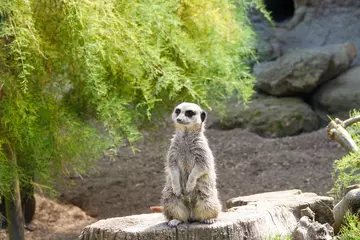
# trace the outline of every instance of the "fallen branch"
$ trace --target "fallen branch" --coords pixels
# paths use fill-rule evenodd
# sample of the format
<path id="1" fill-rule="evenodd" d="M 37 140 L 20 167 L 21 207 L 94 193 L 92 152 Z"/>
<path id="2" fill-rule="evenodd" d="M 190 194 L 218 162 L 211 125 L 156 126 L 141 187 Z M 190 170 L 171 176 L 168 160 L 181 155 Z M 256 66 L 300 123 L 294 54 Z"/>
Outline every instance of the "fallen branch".
<path id="1" fill-rule="evenodd" d="M 352 125 L 353 124 L 360 121 L 360 115 L 358 116 L 354 116 L 356 117 L 350 118 L 348 119 L 343 122 L 343 125 L 345 128 Z"/>
<path id="2" fill-rule="evenodd" d="M 357 122 L 360 121 L 360 116 L 356 116 L 354 117 L 341 122 L 341 120 L 337 118 L 329 123 L 326 129 L 329 137 L 333 140 L 337 141 L 347 152 L 355 152 L 359 150 L 359 149 L 355 142 L 352 138 L 348 131 L 344 128 L 348 127 Z"/>
<path id="3" fill-rule="evenodd" d="M 334 232 L 338 233 L 344 220 L 344 215 L 349 211 L 354 214 L 358 212 L 360 204 L 360 184 L 355 184 L 347 187 L 345 196 L 338 202 L 334 208 L 334 212 L 335 222 L 333 226 L 334 228 Z M 337 118 L 329 123 L 326 130 L 330 138 L 336 141 L 348 152 L 355 152 L 359 150 L 359 149 L 355 142 L 352 138 L 350 134 L 345 128 L 346 128 L 360 121 L 360 116 L 356 116 L 343 121 Z"/>
<path id="4" fill-rule="evenodd" d="M 359 211 L 360 201 L 360 188 L 359 184 L 354 184 L 356 185 L 352 185 L 347 188 L 347 192 L 340 202 L 335 205 L 334 209 L 334 213 L 335 221 L 333 226 L 335 231 L 333 232 L 338 233 L 344 220 L 344 217 L 349 210 L 351 214 L 355 214 Z"/>

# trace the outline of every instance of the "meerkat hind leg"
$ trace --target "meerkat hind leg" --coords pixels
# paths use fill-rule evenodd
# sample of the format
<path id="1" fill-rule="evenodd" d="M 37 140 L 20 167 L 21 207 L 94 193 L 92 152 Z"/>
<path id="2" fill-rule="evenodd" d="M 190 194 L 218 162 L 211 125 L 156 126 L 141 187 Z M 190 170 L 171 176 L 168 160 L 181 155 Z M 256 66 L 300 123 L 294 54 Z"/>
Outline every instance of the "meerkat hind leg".
<path id="1" fill-rule="evenodd" d="M 219 202 L 216 200 L 212 202 L 213 201 L 205 200 L 201 200 L 199 201 L 198 201 L 194 209 L 194 219 L 197 221 L 208 224 L 211 224 L 215 222 L 221 210 L 221 206 Z"/>
<path id="2" fill-rule="evenodd" d="M 175 227 L 181 223 L 187 221 L 189 214 L 189 212 L 182 202 L 178 202 L 178 205 L 173 205 L 171 209 L 167 209 L 167 214 L 166 214 L 168 218 L 173 218 L 168 222 L 168 226 L 171 227 Z"/>
<path id="3" fill-rule="evenodd" d="M 183 222 L 187 222 L 189 218 L 190 212 L 187 206 L 185 206 L 183 202 L 173 194 L 167 199 L 165 199 L 164 208 L 164 213 L 167 219 L 169 220 L 168 225 L 171 227 L 175 227 L 179 224 Z"/>

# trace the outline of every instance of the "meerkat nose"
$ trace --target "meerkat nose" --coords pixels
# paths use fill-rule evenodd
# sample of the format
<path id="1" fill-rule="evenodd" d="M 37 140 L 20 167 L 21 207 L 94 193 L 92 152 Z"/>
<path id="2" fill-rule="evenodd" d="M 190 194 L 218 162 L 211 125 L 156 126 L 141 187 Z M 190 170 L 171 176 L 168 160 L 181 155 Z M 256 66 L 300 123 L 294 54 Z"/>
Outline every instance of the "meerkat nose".
<path id="1" fill-rule="evenodd" d="M 183 119 L 179 118 L 177 118 L 177 122 L 180 123 L 184 122 L 183 121 Z"/>

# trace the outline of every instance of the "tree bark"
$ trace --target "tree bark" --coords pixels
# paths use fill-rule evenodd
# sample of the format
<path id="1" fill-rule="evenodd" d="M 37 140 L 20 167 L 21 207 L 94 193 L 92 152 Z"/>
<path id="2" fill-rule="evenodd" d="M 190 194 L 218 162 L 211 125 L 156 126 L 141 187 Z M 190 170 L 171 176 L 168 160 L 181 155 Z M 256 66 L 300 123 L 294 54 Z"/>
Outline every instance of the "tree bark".
<path id="1" fill-rule="evenodd" d="M 297 225 L 301 215 L 301 209 L 309 207 L 315 214 L 319 222 L 326 222 L 331 225 L 334 221 L 332 210 L 333 204 L 333 198 L 319 196 L 313 193 L 303 193 L 299 190 L 292 190 L 288 191 L 276 192 L 259 194 L 231 199 L 227 203 L 231 208 L 225 212 L 221 213 L 218 219 L 214 224 L 188 223 L 181 224 L 176 228 L 169 228 L 163 214 L 159 213 L 146 214 L 101 220 L 85 228 L 81 233 L 80 240 L 169 240 L 194 240 L 198 239 L 227 240 L 262 240 L 279 235 L 283 236 L 290 235 Z"/>
<path id="2" fill-rule="evenodd" d="M 12 195 L 6 197 L 5 200 L 6 213 L 8 221 L 8 232 L 10 240 L 24 240 L 24 221 L 22 209 L 21 204 L 21 196 L 20 192 L 19 179 L 17 174 L 15 174 L 13 185 L 13 190 Z M 9 143 L 7 146 L 8 158 L 12 165 L 17 166 L 17 161 L 16 154 L 13 150 Z"/>

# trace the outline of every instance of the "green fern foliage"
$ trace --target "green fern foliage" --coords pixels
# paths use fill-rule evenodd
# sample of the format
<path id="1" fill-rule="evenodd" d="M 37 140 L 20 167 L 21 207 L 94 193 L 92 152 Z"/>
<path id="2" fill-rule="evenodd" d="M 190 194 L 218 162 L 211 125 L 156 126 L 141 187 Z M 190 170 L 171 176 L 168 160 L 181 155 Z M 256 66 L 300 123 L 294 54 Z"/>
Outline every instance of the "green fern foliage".
<path id="1" fill-rule="evenodd" d="M 360 225 L 359 216 L 356 214 L 351 214 L 347 213 L 345 217 L 344 223 L 340 230 L 339 234 L 338 239 L 343 240 L 356 240 L 360 239 Z"/>
<path id="2" fill-rule="evenodd" d="M 276 235 L 271 237 L 267 237 L 266 240 L 291 240 L 291 236 L 289 235 L 281 236 L 283 235 L 278 234 Z"/>
<path id="3" fill-rule="evenodd" d="M 5 0 L 0 2 L 0 142 L 13 148 L 18 158 L 19 166 L 13 166 L 7 161 L 8 153 L 0 149 L 0 196 L 8 191 L 11 174 L 16 172 L 25 183 L 36 176 L 36 181 L 46 181 L 57 172 L 76 172 L 81 174 L 105 148 L 114 148 L 125 139 L 131 142 L 140 137 L 139 127 L 160 116 L 181 101 L 195 101 L 208 107 L 219 104 L 222 100 L 236 92 L 246 101 L 252 93 L 253 78 L 249 73 L 248 61 L 255 56 L 251 47 L 254 37 L 246 15 L 247 6 L 260 6 L 258 0 L 238 1 L 237 9 L 234 2 L 226 0 L 201 0 L 197 1 L 183 0 L 141 0 L 137 1 L 121 0 Z"/>
<path id="4" fill-rule="evenodd" d="M 333 178 L 335 179 L 335 183 L 333 187 L 330 192 L 335 195 L 340 196 L 347 186 L 354 184 L 360 183 L 360 152 L 352 152 L 347 154 L 343 157 L 339 159 L 334 162 L 334 169 Z M 356 144 L 360 147 L 360 123 L 358 122 L 345 129 L 352 135 L 352 137 Z M 359 116 L 360 112 L 355 110 L 350 113 L 350 117 Z"/>

